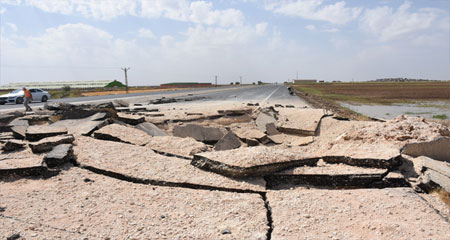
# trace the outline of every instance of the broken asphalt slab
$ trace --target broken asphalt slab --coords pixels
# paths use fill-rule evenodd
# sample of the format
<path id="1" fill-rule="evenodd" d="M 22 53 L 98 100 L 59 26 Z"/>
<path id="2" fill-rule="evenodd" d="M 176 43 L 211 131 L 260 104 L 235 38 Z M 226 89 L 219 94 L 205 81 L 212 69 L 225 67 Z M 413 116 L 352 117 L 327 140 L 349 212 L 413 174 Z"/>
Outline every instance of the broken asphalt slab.
<path id="1" fill-rule="evenodd" d="M 33 152 L 34 153 L 41 153 L 50 151 L 56 146 L 62 144 L 68 144 L 72 143 L 75 139 L 73 135 L 69 134 L 65 135 L 62 135 L 45 138 L 37 142 L 33 142 L 29 144 L 29 146 Z"/>
<path id="2" fill-rule="evenodd" d="M 136 124 L 136 128 L 141 130 L 147 133 L 148 135 L 153 136 L 168 136 L 168 134 L 164 131 L 152 123 L 148 122 L 144 122 L 137 125 Z"/>
<path id="3" fill-rule="evenodd" d="M 215 152 L 207 152 L 194 155 L 192 165 L 204 170 L 214 172 L 226 176 L 235 178 L 253 176 L 262 176 L 289 168 L 306 165 L 315 165 L 319 158 L 315 157 L 306 156 L 284 149 L 279 149 L 262 146 L 246 148 L 240 148 L 231 150 Z"/>
<path id="4" fill-rule="evenodd" d="M 37 180 L 23 179 L 13 182 L 2 182 L 2 189 L 0 196 L 5 210 L 2 214 L 2 219 L 6 218 L 16 220 L 14 225 L 8 224 L 0 229 L 0 236 L 5 236 L 20 231 L 21 236 L 28 239 L 34 237 L 50 239 L 69 233 L 73 233 L 77 239 L 103 239 L 126 238 L 153 239 L 157 238 L 178 239 L 264 239 L 269 228 L 263 198 L 258 194 L 251 194 L 154 186 L 130 183 L 92 173 L 86 170 L 75 168 L 71 168 L 58 176 L 45 180 Z M 47 227 L 64 232 L 45 231 Z M 31 228 L 28 223 L 40 223 Z M 31 206 L 34 214 L 29 214 Z"/>
<path id="5" fill-rule="evenodd" d="M 40 176 L 48 170 L 42 165 L 42 157 L 37 155 L 32 154 L 30 149 L 26 149 L 22 151 L 17 151 L 6 153 L 2 153 L 0 156 L 0 178 L 7 177 L 11 177 Z"/>
<path id="6" fill-rule="evenodd" d="M 178 158 L 165 156 L 155 153 L 151 149 L 144 147 L 128 145 L 123 143 L 107 142 L 102 141 L 91 138 L 83 137 L 78 138 L 74 150 L 77 156 L 77 160 L 83 167 L 94 168 L 101 172 L 121 174 L 130 178 L 140 179 L 144 181 L 149 181 L 156 185 L 179 186 L 186 186 L 207 189 L 208 187 L 212 189 L 233 189 L 241 191 L 257 191 L 261 192 L 265 190 L 265 181 L 261 178 L 236 180 L 227 178 L 221 175 L 201 170 L 191 165 L 190 161 Z M 128 153 L 127 155 L 122 154 L 124 148 L 126 148 Z"/>
<path id="7" fill-rule="evenodd" d="M 241 143 L 238 138 L 233 132 L 230 131 L 224 136 L 215 144 L 214 149 L 216 151 L 230 150 L 232 149 L 239 148 L 241 145 Z"/>
<path id="8" fill-rule="evenodd" d="M 8 152 L 20 150 L 26 147 L 26 143 L 20 140 L 11 139 L 6 141 L 2 144 L 1 145 L 1 150 L 5 152 Z"/>
<path id="9" fill-rule="evenodd" d="M 144 116 L 134 115 L 123 113 L 118 113 L 117 115 L 117 119 L 127 124 L 133 125 L 137 125 L 141 123 L 145 122 L 145 118 Z"/>
<path id="10" fill-rule="evenodd" d="M 409 143 L 404 146 L 401 151 L 402 153 L 413 157 L 424 156 L 437 160 L 445 161 L 450 163 L 450 137 L 440 137 L 431 141 L 425 142 Z"/>
<path id="11" fill-rule="evenodd" d="M 183 138 L 171 136 L 155 136 L 150 138 L 150 140 L 145 146 L 159 153 L 165 154 L 169 156 L 175 156 L 188 159 L 191 159 L 193 155 L 199 153 L 203 152 L 208 151 L 208 146 L 203 143 L 199 142 L 194 139 L 189 137 Z"/>
<path id="12" fill-rule="evenodd" d="M 322 118 L 326 115 L 324 109 L 293 109 L 279 108 L 281 109 L 276 109 L 278 113 L 278 120 L 276 124 L 278 130 L 283 133 L 299 135 L 304 136 L 314 136 Z"/>
<path id="13" fill-rule="evenodd" d="M 124 126 L 117 124 L 110 124 L 94 132 L 93 135 L 95 138 L 103 140 L 114 141 L 122 142 L 131 144 L 143 146 L 150 142 L 151 137 L 145 132 L 141 130 L 131 127 Z"/>
<path id="14" fill-rule="evenodd" d="M 447 239 L 450 234 L 450 225 L 411 189 L 401 188 L 371 189 L 341 190 L 309 189 L 298 189 L 267 192 L 267 199 L 272 210 L 273 228 L 272 239 L 298 239 L 302 238 L 319 239 L 400 239 Z"/>
<path id="15" fill-rule="evenodd" d="M 26 131 L 25 136 L 26 136 L 26 140 L 34 142 L 34 141 L 38 141 L 44 138 L 49 137 L 66 134 L 68 133 L 67 128 L 63 127 L 59 127 L 46 125 L 36 125 L 34 126 L 29 126 Z"/>
<path id="16" fill-rule="evenodd" d="M 373 183 L 382 181 L 383 179 L 388 173 L 387 169 L 366 168 L 351 166 L 343 164 L 327 164 L 320 160 L 318 165 L 313 167 L 307 166 L 298 167 L 291 169 L 289 169 L 266 176 L 265 178 L 269 184 L 267 187 L 271 189 L 283 189 L 298 185 L 305 186 L 328 187 L 332 188 L 343 187 L 367 187 Z"/>
<path id="17" fill-rule="evenodd" d="M 68 163 L 73 163 L 75 159 L 75 157 L 73 153 L 72 144 L 62 144 L 55 146 L 51 151 L 44 156 L 44 161 L 46 165 L 50 168 L 52 168 Z"/>
<path id="18" fill-rule="evenodd" d="M 200 125 L 192 124 L 188 124 L 184 126 L 182 125 L 178 125 L 174 126 L 173 131 L 173 135 L 175 136 L 184 138 L 185 137 L 191 137 L 198 141 L 206 143 L 213 144 L 219 141 L 224 135 L 224 134 L 219 128 L 209 127 L 205 127 Z"/>

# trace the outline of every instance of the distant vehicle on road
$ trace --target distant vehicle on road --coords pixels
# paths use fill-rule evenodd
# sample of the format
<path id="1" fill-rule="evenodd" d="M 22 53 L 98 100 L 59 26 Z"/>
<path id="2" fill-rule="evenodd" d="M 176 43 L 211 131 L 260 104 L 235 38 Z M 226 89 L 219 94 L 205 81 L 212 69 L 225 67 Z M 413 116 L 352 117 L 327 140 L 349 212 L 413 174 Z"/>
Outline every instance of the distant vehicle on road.
<path id="1" fill-rule="evenodd" d="M 0 105 L 4 105 L 5 103 L 22 104 L 24 100 L 24 93 L 22 89 L 17 89 L 7 94 L 1 95 L 0 96 Z M 32 89 L 29 89 L 32 95 L 32 101 L 38 101 L 45 102 L 49 100 L 51 95 L 46 91 L 40 89 L 34 88 L 30 88 Z"/>

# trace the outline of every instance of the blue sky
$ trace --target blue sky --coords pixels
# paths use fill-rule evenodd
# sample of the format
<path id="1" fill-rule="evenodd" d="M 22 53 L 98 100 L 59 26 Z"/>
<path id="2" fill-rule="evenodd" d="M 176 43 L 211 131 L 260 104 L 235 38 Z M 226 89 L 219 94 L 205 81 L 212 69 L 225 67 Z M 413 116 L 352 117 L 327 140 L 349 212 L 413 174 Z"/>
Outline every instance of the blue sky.
<path id="1" fill-rule="evenodd" d="M 166 82 L 212 82 L 217 74 L 220 84 L 238 81 L 241 75 L 244 82 L 282 82 L 296 77 L 297 71 L 300 78 L 309 78 L 325 80 L 360 81 L 389 77 L 402 77 L 450 80 L 449 0 L 419 0 L 415 1 L 393 0 L 368 1 L 294 0 L 235 0 L 199 1 L 177 0 L 0 0 L 1 33 L 0 46 L 0 85 L 13 82 L 99 80 L 115 79 L 123 81 L 124 77 L 120 67 L 130 67 L 129 76 L 130 85 L 155 85 Z"/>

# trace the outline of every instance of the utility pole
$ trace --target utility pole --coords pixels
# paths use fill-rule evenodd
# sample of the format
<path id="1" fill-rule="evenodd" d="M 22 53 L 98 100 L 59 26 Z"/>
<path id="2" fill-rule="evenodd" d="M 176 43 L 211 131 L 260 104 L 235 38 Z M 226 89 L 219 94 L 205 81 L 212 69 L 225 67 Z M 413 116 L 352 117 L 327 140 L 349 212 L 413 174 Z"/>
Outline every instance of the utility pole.
<path id="1" fill-rule="evenodd" d="M 215 85 L 217 88 L 217 80 L 218 76 L 216 74 L 215 79 Z"/>
<path id="2" fill-rule="evenodd" d="M 297 70 L 296 76 L 296 80 L 299 80 L 298 76 L 298 72 Z"/>
<path id="3" fill-rule="evenodd" d="M 242 76 L 240 76 L 240 84 L 242 87 Z"/>
<path id="4" fill-rule="evenodd" d="M 128 94 L 128 86 L 127 71 L 131 68 L 129 67 L 127 68 L 121 68 L 124 72 L 125 76 L 126 88 L 126 94 Z"/>

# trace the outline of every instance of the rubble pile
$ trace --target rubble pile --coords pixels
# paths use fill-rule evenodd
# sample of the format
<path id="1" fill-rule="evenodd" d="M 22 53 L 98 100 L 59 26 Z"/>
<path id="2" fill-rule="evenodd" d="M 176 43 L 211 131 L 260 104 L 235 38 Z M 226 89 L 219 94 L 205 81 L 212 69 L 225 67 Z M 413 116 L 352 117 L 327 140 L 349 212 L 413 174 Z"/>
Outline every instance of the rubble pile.
<path id="1" fill-rule="evenodd" d="M 20 114 L 10 113 L 0 117 L 0 187 L 0 236 L 4 238 L 14 237 L 33 238 L 78 238 L 109 239 L 115 238 L 224 239 L 297 239 L 301 237 L 320 238 L 422 238 L 445 239 L 450 236 L 450 225 L 446 214 L 442 214 L 419 194 L 437 191 L 450 192 L 450 133 L 447 127 L 421 119 L 401 116 L 386 122 L 368 122 L 344 121 L 321 109 L 287 108 L 277 104 L 269 107 L 258 104 L 220 105 L 206 109 L 202 106 L 185 104 L 164 106 L 178 101 L 189 102 L 191 98 L 169 99 L 162 98 L 146 104 L 132 104 L 122 100 L 109 103 L 87 105 L 47 104 L 44 111 L 25 116 Z"/>

